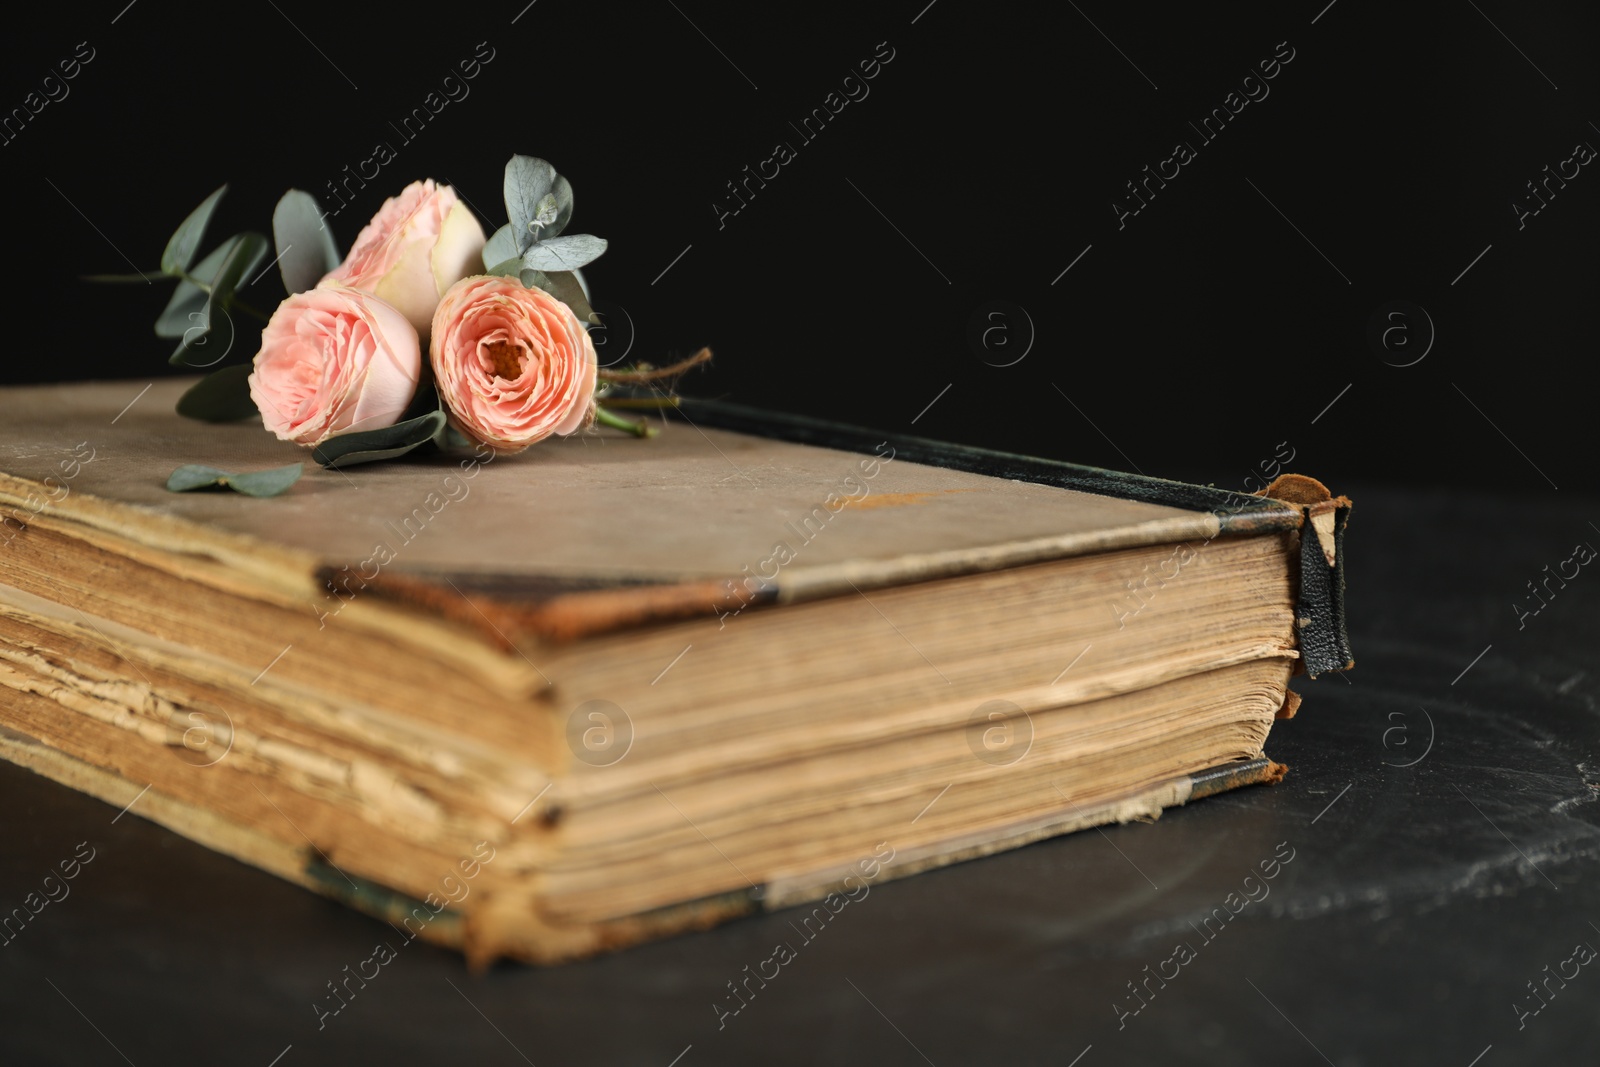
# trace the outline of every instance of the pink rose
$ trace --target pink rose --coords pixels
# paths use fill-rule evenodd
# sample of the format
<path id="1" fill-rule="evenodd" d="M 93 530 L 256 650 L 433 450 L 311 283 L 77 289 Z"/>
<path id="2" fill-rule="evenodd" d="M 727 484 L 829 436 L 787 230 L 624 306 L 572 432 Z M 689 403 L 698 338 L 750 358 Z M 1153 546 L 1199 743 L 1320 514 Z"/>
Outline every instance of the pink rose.
<path id="1" fill-rule="evenodd" d="M 375 294 L 398 309 L 424 337 L 442 294 L 457 281 L 478 271 L 486 238 L 479 223 L 450 186 L 438 187 L 432 179 L 409 184 L 397 197 L 389 198 L 359 235 L 346 260 L 322 280 L 322 284 L 337 282 Z"/>
<path id="2" fill-rule="evenodd" d="M 248 381 L 250 392 L 267 428 L 280 438 L 313 447 L 336 433 L 380 428 L 394 424 L 415 395 L 421 371 L 421 345 L 416 331 L 398 310 L 369 293 L 329 284 L 293 295 L 281 303 L 266 326 Z"/>
<path id="3" fill-rule="evenodd" d="M 539 288 L 525 288 L 517 278 L 477 276 L 456 283 L 442 298 L 433 320 L 430 357 L 440 394 L 449 410 L 452 424 L 463 434 L 501 453 L 516 452 L 552 434 L 570 434 L 585 424 L 591 412 L 598 368 L 596 352 L 583 326 L 568 306 Z"/>

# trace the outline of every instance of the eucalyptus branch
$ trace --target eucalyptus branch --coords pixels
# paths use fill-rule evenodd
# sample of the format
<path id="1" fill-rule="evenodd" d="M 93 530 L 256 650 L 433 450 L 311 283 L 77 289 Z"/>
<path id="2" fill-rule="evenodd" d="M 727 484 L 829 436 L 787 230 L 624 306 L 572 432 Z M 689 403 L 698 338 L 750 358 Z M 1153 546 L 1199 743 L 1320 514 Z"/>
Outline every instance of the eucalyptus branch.
<path id="1" fill-rule="evenodd" d="M 230 294 L 225 301 L 225 306 L 230 309 L 237 309 L 241 311 L 263 323 L 269 322 L 270 318 L 268 314 L 237 298 L 236 294 Z M 194 286 L 209 297 L 213 291 L 213 286 L 209 283 L 201 281 L 186 271 L 179 271 L 170 276 L 178 277 Z"/>
<path id="2" fill-rule="evenodd" d="M 230 298 L 227 302 L 228 306 L 242 311 L 261 322 L 266 323 L 270 321 L 269 315 L 252 306 L 234 298 Z"/>
<path id="3" fill-rule="evenodd" d="M 209 296 L 212 291 L 212 285 L 199 279 L 192 275 L 186 270 L 180 269 L 174 272 L 170 272 L 169 276 L 181 278 Z"/>
<path id="4" fill-rule="evenodd" d="M 635 370 L 617 371 L 602 369 L 598 371 L 598 377 L 603 381 L 625 383 L 639 383 L 656 381 L 677 377 L 695 366 L 709 361 L 713 358 L 710 348 L 703 348 L 692 357 L 666 367 Z"/>

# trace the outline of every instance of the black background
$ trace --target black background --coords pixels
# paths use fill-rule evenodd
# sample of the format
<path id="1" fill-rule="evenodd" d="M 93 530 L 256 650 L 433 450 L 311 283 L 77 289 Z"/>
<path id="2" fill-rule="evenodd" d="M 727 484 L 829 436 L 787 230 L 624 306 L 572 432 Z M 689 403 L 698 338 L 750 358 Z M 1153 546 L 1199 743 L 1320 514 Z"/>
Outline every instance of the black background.
<path id="1" fill-rule="evenodd" d="M 533 4 L 465 6 L 420 25 L 364 5 L 271 4 L 232 11 L 147 2 L 62 9 L 52 28 L 6 38 L 2 106 L 17 107 L 84 40 L 96 58 L 0 152 L 21 235 L 9 241 L 13 307 L 3 376 L 12 381 L 165 375 L 171 345 L 149 333 L 171 286 L 94 287 L 77 274 L 154 267 L 170 230 L 214 187 L 233 183 L 207 245 L 239 229 L 269 230 L 274 201 L 291 185 L 319 194 L 387 142 L 397 155 L 331 222 L 343 249 L 385 197 L 423 175 L 454 183 L 491 229 L 502 223 L 501 168 L 515 151 L 551 159 L 578 193 L 572 232 L 596 232 L 612 244 L 588 278 L 614 312 L 606 357 L 660 361 L 711 345 L 716 366 L 687 380 L 686 391 L 896 430 L 1088 463 L 1242 486 L 1279 452 L 1334 486 L 1352 477 L 1485 484 L 1534 493 L 1587 485 L 1593 450 L 1574 431 L 1587 420 L 1596 209 L 1587 167 L 1520 229 L 1511 203 L 1580 142 L 1598 145 L 1593 15 L 1563 6 L 1309 4 L 1141 7 L 902 2 L 890 5 Z M 1295 56 L 1210 144 L 1191 130 L 1283 42 Z M 808 144 L 792 129 L 883 43 L 895 58 Z M 408 143 L 393 128 L 483 43 L 495 58 Z M 1121 228 L 1112 204 L 1184 139 L 1198 156 Z M 721 219 L 712 205 L 784 140 L 797 154 L 738 214 Z M 1413 311 L 1389 354 L 1368 343 L 1368 320 L 1395 299 L 1422 306 L 1437 337 L 1423 359 L 1429 325 Z M 1012 306 L 985 354 L 969 338 L 993 300 Z M 282 294 L 274 271 L 244 294 L 269 308 Z"/>
<path id="2" fill-rule="evenodd" d="M 275 199 L 291 185 L 318 192 L 386 140 L 398 156 L 332 224 L 344 248 L 385 197 L 424 175 L 451 183 L 497 227 L 503 162 L 515 151 L 549 158 L 577 189 L 576 231 L 612 241 L 588 280 L 633 325 L 631 357 L 660 362 L 709 344 L 718 356 L 684 391 L 951 440 L 1246 489 L 1277 454 L 1357 498 L 1348 562 L 1356 672 L 1311 683 L 1301 717 L 1275 728 L 1268 751 L 1295 768 L 1283 787 L 1226 794 L 1143 825 L 1073 835 L 877 888 L 836 941 L 808 949 L 795 976 L 721 1031 L 709 1005 L 783 930 L 783 912 L 553 970 L 503 966 L 477 980 L 454 954 L 425 947 L 322 1031 L 310 1006 L 328 978 L 369 954 L 380 924 L 33 775 L 0 766 L 1 905 L 11 906 L 84 837 L 104 855 L 0 957 L 0 1062 L 244 1062 L 700 1063 L 713 1062 L 1100 1063 L 1593 1063 L 1598 979 L 1588 973 L 1520 1028 L 1527 983 L 1599 935 L 1597 601 L 1582 579 L 1521 629 L 1514 611 L 1525 585 L 1593 532 L 1592 325 L 1597 180 L 1586 168 L 1520 229 L 1512 203 L 1581 141 L 1600 146 L 1593 11 L 1576 5 L 1307 3 L 1215 6 L 934 4 L 717 6 L 702 1 L 464 6 L 422 20 L 367 5 L 248 4 L 232 10 L 116 0 L 56 9 L 0 44 L 4 114 L 87 40 L 96 57 L 11 143 L 2 146 L 10 294 L 1 378 L 13 382 L 162 376 L 172 344 L 150 334 L 167 286 L 89 287 L 77 274 L 154 267 L 170 230 L 215 186 L 233 183 L 212 235 L 267 228 Z M 1283 839 L 1300 851 L 1271 898 L 1123 1031 L 1114 1012 L 1126 982 L 1169 954 L 1168 933 L 1205 914 Z M 1112 203 L 1284 41 L 1295 59 L 1122 230 Z M 895 57 L 810 145 L 790 130 L 883 41 Z M 496 58 L 410 144 L 391 129 L 482 43 Z M 798 157 L 720 228 L 713 203 L 784 140 Z M 1369 343 L 1372 316 L 1399 299 L 1426 310 L 1435 338 L 1412 310 L 1404 350 Z M 970 324 L 996 300 L 1010 306 L 1005 351 L 973 349 Z M 282 294 L 270 273 L 245 294 L 268 306 Z"/>

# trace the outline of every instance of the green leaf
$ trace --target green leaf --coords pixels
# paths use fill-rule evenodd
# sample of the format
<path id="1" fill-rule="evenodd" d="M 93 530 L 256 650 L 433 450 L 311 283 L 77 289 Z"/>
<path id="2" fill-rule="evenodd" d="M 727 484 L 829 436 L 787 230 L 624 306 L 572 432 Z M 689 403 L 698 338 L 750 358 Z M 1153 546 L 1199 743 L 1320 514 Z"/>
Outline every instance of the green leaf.
<path id="1" fill-rule="evenodd" d="M 581 271 L 555 271 L 549 272 L 524 269 L 518 275 L 525 287 L 541 289 L 569 306 L 582 321 L 598 325 L 600 319 L 589 304 L 587 291 Z"/>
<path id="2" fill-rule="evenodd" d="M 483 253 L 484 266 L 491 268 L 508 260 L 520 259 L 516 235 L 511 225 L 507 224 L 496 231 L 487 241 Z M 498 273 L 493 268 L 489 273 Z"/>
<path id="3" fill-rule="evenodd" d="M 313 195 L 302 190 L 290 189 L 279 201 L 273 214 L 273 231 L 280 269 L 286 292 L 292 295 L 312 288 L 328 273 L 340 265 L 341 260 L 336 244 Z"/>
<path id="4" fill-rule="evenodd" d="M 195 322 L 191 316 L 204 308 L 207 301 L 206 293 L 185 280 L 180 282 L 166 308 L 157 320 L 154 328 L 157 337 L 176 338 L 184 336 L 186 329 Z"/>
<path id="5" fill-rule="evenodd" d="M 231 353 L 236 332 L 231 316 L 225 306 L 215 305 L 208 301 L 200 310 L 190 313 L 192 323 L 169 358 L 170 365 L 198 370 L 216 366 Z"/>
<path id="6" fill-rule="evenodd" d="M 185 392 L 176 405 L 177 414 L 190 418 L 210 422 L 223 422 L 234 421 L 257 415 L 257 409 L 250 395 L 247 380 L 252 370 L 252 364 L 241 364 L 224 368 L 206 376 Z"/>
<path id="7" fill-rule="evenodd" d="M 552 165 L 540 158 L 515 154 L 506 166 L 504 181 L 504 198 L 510 225 L 517 241 L 517 252 L 526 252 L 537 239 L 537 232 L 533 226 L 540 204 L 546 196 L 555 194 L 557 175 Z"/>
<path id="8" fill-rule="evenodd" d="M 339 469 L 359 464 L 399 457 L 432 440 L 448 422 L 444 411 L 436 410 L 421 416 L 378 429 L 336 435 L 324 441 L 313 452 L 314 459 L 327 469 Z"/>
<path id="9" fill-rule="evenodd" d="M 182 279 L 178 284 L 166 308 L 155 324 L 155 332 L 158 337 L 173 338 L 183 337 L 188 329 L 196 323 L 192 315 L 203 310 L 208 300 L 206 292 L 187 279 Z M 237 237 L 222 243 L 189 272 L 192 277 L 209 287 L 216 278 L 224 260 L 232 250 Z M 258 256 L 245 266 L 245 273 L 253 272 L 265 257 L 267 246 L 263 238 Z"/>
<path id="10" fill-rule="evenodd" d="M 191 325 L 184 331 L 182 341 L 169 359 L 173 365 L 197 368 L 216 366 L 231 353 L 236 337 L 236 329 L 228 309 L 231 298 L 247 270 L 264 257 L 268 249 L 267 239 L 261 233 L 245 232 L 234 237 L 211 282 L 211 292 L 201 309 L 189 314 Z"/>
<path id="11" fill-rule="evenodd" d="M 187 270 L 192 262 L 204 235 L 205 230 L 218 203 L 228 187 L 224 185 L 207 197 L 183 222 L 169 240 L 161 259 L 161 269 L 164 273 L 175 275 Z"/>
<path id="12" fill-rule="evenodd" d="M 539 235 L 541 239 L 553 238 L 561 233 L 569 222 L 573 213 L 573 192 L 567 179 L 558 175 L 555 180 L 553 192 L 555 210 L 550 221 L 542 227 Z"/>
<path id="13" fill-rule="evenodd" d="M 263 234 L 247 231 L 236 235 L 234 252 L 225 257 L 212 283 L 211 300 L 216 301 L 225 301 L 230 299 L 243 279 L 266 256 L 271 244 Z"/>
<path id="14" fill-rule="evenodd" d="M 302 476 L 304 464 L 298 462 L 287 466 L 236 474 L 213 467 L 194 464 L 183 465 L 173 471 L 165 485 L 169 491 L 184 492 L 207 488 L 228 488 L 251 497 L 271 497 L 283 493 Z"/>
<path id="15" fill-rule="evenodd" d="M 591 235 L 584 234 L 558 237 L 538 242 L 524 252 L 522 262 L 525 269 L 546 271 L 572 271 L 587 265 L 605 252 L 608 244 L 605 240 Z"/>
<path id="16" fill-rule="evenodd" d="M 537 205 L 533 223 L 541 229 L 550 225 L 555 219 L 557 215 L 557 204 L 556 197 L 553 192 L 544 196 Z"/>
<path id="17" fill-rule="evenodd" d="M 465 448 L 473 444 L 472 440 L 455 428 L 447 423 L 435 434 L 434 442 L 441 450 Z"/>
<path id="18" fill-rule="evenodd" d="M 183 337 L 188 327 L 194 324 L 193 315 L 202 311 L 207 303 L 206 293 L 186 281 L 181 281 L 165 309 L 155 324 L 155 332 L 158 337 L 171 338 Z"/>
<path id="19" fill-rule="evenodd" d="M 569 271 L 546 272 L 538 271 L 523 271 L 520 278 L 526 286 L 540 288 L 569 306 L 580 321 L 597 324 L 599 319 L 590 305 L 577 273 Z"/>
<path id="20" fill-rule="evenodd" d="M 524 273 L 520 256 L 499 262 L 487 271 L 490 276 L 516 277 Z"/>
<path id="21" fill-rule="evenodd" d="M 81 275 L 79 279 L 88 282 L 103 284 L 150 284 L 155 277 L 159 277 L 162 272 L 155 270 L 151 271 L 132 274 L 105 274 Z"/>
<path id="22" fill-rule="evenodd" d="M 227 484 L 238 492 L 254 497 L 269 497 L 281 494 L 296 482 L 302 476 L 304 465 L 301 461 L 287 466 L 243 473 L 229 477 Z"/>
<path id="23" fill-rule="evenodd" d="M 224 479 L 231 476 L 229 472 L 213 467 L 194 464 L 186 464 L 175 469 L 171 474 L 166 484 L 167 490 L 175 492 L 183 492 L 201 488 L 225 485 Z"/>
<path id="24" fill-rule="evenodd" d="M 182 279 L 178 283 L 166 307 L 157 320 L 154 328 L 157 336 L 169 338 L 183 337 L 185 331 L 193 322 L 189 315 L 202 309 L 207 301 L 207 293 L 188 279 Z M 190 272 L 192 277 L 208 285 L 231 248 L 231 241 L 224 243 L 210 253 Z"/>

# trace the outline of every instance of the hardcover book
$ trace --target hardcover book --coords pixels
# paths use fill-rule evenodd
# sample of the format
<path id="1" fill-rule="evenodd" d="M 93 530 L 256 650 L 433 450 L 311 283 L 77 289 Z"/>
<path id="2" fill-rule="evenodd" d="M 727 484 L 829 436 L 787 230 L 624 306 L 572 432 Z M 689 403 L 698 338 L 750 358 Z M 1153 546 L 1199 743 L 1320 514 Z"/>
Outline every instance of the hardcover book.
<path id="1" fill-rule="evenodd" d="M 1353 665 L 1344 625 L 1342 541 L 1350 504 L 1312 479 L 1286 474 L 1255 496 L 688 400 L 654 440 L 603 429 L 516 456 L 474 453 L 345 472 L 313 468 L 282 497 L 166 490 L 172 467 L 193 461 L 240 473 L 289 463 L 297 451 L 251 423 L 203 427 L 172 414 L 186 381 L 161 381 L 142 393 L 126 383 L 7 388 L 0 402 L 0 756 L 255 866 L 389 920 L 401 934 L 459 947 L 479 966 L 500 957 L 554 963 L 776 907 L 835 910 L 863 885 L 1100 824 L 1154 818 L 1165 808 L 1284 774 L 1262 751 L 1274 723 L 1299 705 L 1288 681 Z"/>

